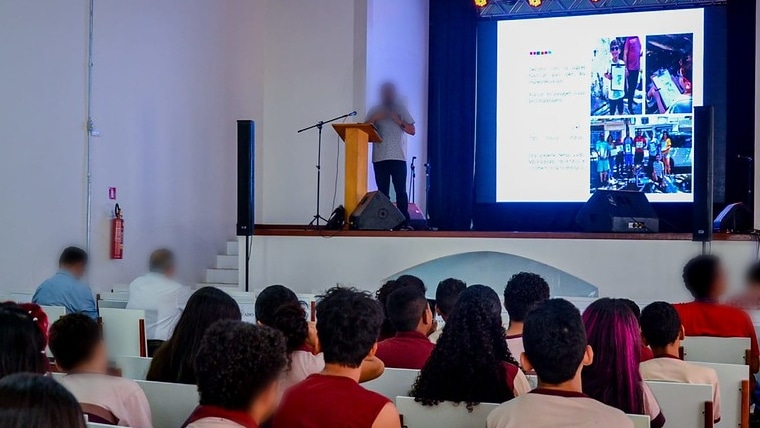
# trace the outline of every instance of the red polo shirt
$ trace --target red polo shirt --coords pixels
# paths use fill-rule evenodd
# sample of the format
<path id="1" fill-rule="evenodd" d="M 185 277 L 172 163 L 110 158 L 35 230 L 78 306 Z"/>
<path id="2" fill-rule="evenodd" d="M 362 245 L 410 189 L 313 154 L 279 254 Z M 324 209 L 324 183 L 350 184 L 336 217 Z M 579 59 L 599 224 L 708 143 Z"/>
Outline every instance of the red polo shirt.
<path id="1" fill-rule="evenodd" d="M 420 370 L 427 361 L 435 345 L 424 334 L 414 331 L 409 332 L 398 332 L 395 337 L 381 341 L 378 345 L 376 356 L 389 368 L 412 369 Z"/>
<path id="2" fill-rule="evenodd" d="M 754 327 L 748 314 L 739 309 L 725 305 L 709 302 L 696 301 L 674 305 L 685 329 L 686 336 L 738 337 L 751 338 L 751 355 L 755 360 L 760 356 L 760 352 Z"/>

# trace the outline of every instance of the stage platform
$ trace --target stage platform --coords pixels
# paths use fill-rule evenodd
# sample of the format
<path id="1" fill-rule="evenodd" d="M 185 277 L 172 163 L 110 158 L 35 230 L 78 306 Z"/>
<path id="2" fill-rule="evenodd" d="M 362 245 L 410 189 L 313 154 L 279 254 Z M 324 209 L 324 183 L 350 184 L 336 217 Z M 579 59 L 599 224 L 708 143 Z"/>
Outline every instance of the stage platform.
<path id="1" fill-rule="evenodd" d="M 404 231 L 374 231 L 352 230 L 329 230 L 308 228 L 302 225 L 282 225 L 260 224 L 254 227 L 254 235 L 263 236 L 318 237 L 354 237 L 433 238 L 481 238 L 504 239 L 552 239 L 609 240 L 645 240 L 668 241 L 692 241 L 692 233 L 595 233 L 573 232 L 520 232 L 498 231 L 442 231 L 426 230 Z M 714 241 L 754 241 L 758 238 L 753 235 L 743 234 L 715 233 L 713 237 Z"/>

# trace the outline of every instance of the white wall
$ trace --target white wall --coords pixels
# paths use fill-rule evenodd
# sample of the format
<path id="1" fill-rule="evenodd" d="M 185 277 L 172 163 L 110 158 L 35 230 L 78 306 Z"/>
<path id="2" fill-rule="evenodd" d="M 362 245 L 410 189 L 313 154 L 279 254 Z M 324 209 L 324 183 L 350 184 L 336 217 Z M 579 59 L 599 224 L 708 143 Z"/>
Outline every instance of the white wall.
<path id="1" fill-rule="evenodd" d="M 429 0 L 369 0 L 367 19 L 367 108 L 378 102 L 378 88 L 385 81 L 395 82 L 403 101 L 416 121 L 416 136 L 408 136 L 408 146 L 407 161 L 411 162 L 413 156 L 417 156 L 416 167 L 417 178 L 415 185 L 416 201 L 423 213 L 426 205 L 425 194 L 425 176 L 424 165 L 427 160 L 428 51 L 429 17 Z M 369 182 L 371 190 L 375 190 L 374 175 L 370 158 L 369 163 L 370 178 Z"/>
<path id="2" fill-rule="evenodd" d="M 0 4 L 0 110 L 0 205 L 0 234 L 2 241 L 0 248 L 0 290 L 32 288 L 55 269 L 59 250 L 66 244 L 82 244 L 85 233 L 84 152 L 85 138 L 86 0 L 52 1 L 3 0 Z"/>
<path id="3" fill-rule="evenodd" d="M 350 285 L 369 290 L 376 290 L 384 278 L 424 262 L 445 256 L 475 251 L 496 251 L 525 257 L 559 269 L 597 286 L 600 296 L 626 297 L 642 302 L 661 300 L 674 302 L 683 301 L 689 298 L 682 284 L 681 270 L 686 261 L 700 252 L 700 244 L 688 241 L 622 240 L 451 238 L 400 237 L 334 237 L 330 238 L 259 236 L 254 237 L 251 265 L 252 278 L 251 287 L 259 289 L 272 284 L 284 284 L 300 292 L 317 292 L 338 284 Z M 721 242 L 713 242 L 713 253 L 722 257 L 730 276 L 732 292 L 740 288 L 745 270 L 755 257 L 755 244 L 751 242 Z M 487 284 L 499 289 L 504 284 Z M 427 284 L 431 291 L 436 284 Z"/>

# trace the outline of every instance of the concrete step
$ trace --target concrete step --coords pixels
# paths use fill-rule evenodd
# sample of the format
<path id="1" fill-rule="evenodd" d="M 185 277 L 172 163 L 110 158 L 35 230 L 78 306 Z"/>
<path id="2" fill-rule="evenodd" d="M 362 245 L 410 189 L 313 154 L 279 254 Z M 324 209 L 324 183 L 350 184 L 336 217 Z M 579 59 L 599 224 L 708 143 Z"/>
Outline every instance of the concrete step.
<path id="1" fill-rule="evenodd" d="M 228 241 L 226 244 L 226 251 L 225 255 L 232 255 L 237 256 L 239 253 L 239 245 L 237 241 Z"/>
<path id="2" fill-rule="evenodd" d="M 233 284 L 237 285 L 239 280 L 238 273 L 238 269 L 206 269 L 206 281 L 204 282 L 210 283 Z"/>
<path id="3" fill-rule="evenodd" d="M 220 269 L 238 269 L 238 255 L 217 255 L 216 263 L 215 268 Z"/>

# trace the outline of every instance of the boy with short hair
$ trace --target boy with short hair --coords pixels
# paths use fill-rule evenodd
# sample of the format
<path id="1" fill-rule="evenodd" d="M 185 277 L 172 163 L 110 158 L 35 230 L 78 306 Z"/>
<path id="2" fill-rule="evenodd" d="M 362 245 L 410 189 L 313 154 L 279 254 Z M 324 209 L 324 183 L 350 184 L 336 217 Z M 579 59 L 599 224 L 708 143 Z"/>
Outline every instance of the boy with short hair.
<path id="1" fill-rule="evenodd" d="M 587 344 L 586 334 L 579 311 L 568 301 L 561 299 L 552 299 L 544 302 L 528 314 L 524 326 L 524 339 L 525 351 L 521 357 L 522 366 L 527 370 L 535 370 L 538 378 L 538 388 L 503 404 L 491 412 L 487 421 L 487 428 L 547 428 L 560 426 L 570 428 L 578 427 L 589 428 L 603 427 L 632 428 L 633 424 L 623 412 L 593 399 L 582 393 L 581 370 L 593 362 L 593 351 Z"/>
<path id="2" fill-rule="evenodd" d="M 749 338 L 751 342 L 751 358 L 749 364 L 751 373 L 757 373 L 760 366 L 760 351 L 754 326 L 748 314 L 740 309 L 718 303 L 727 288 L 725 275 L 719 259 L 712 255 L 700 255 L 690 260 L 683 269 L 683 279 L 686 287 L 695 299 L 693 302 L 677 304 L 674 306 L 684 327 L 686 336 L 739 337 Z"/>
<path id="3" fill-rule="evenodd" d="M 509 323 L 506 340 L 511 353 L 519 362 L 519 356 L 524 350 L 522 342 L 523 328 L 523 323 L 529 311 L 535 306 L 550 298 L 550 289 L 548 283 L 538 274 L 527 272 L 521 272 L 512 276 L 505 286 L 504 293 L 504 306 L 509 316 Z"/>
<path id="4" fill-rule="evenodd" d="M 717 374 L 713 369 L 689 363 L 679 359 L 679 349 L 684 336 L 684 330 L 677 312 L 673 306 L 665 302 L 654 302 L 643 309 L 640 320 L 643 340 L 651 348 L 654 355 L 653 359 L 640 364 L 641 375 L 644 380 L 663 381 L 698 384 L 708 384 L 713 386 L 713 417 L 716 423 L 720 420 L 720 392 Z"/>
<path id="5" fill-rule="evenodd" d="M 145 394 L 137 383 L 129 379 L 108 375 L 107 353 L 100 328 L 94 320 L 85 314 L 73 313 L 61 317 L 51 326 L 49 334 L 49 347 L 55 358 L 58 368 L 67 374 L 59 380 L 77 399 L 86 414 L 90 415 L 90 420 L 117 425 L 138 428 L 152 428 L 151 411 Z"/>
<path id="6" fill-rule="evenodd" d="M 327 291 L 317 305 L 317 329 L 320 346 L 324 356 L 325 368 L 320 374 L 313 374 L 287 392 L 274 418 L 273 428 L 343 427 L 348 428 L 400 428 L 399 414 L 391 401 L 377 393 L 366 390 L 358 384 L 361 362 L 369 356 L 374 356 L 377 349 L 377 339 L 383 319 L 382 307 L 367 293 L 351 288 L 336 287 Z"/>
<path id="7" fill-rule="evenodd" d="M 412 369 L 421 370 L 427 361 L 434 347 L 433 343 L 428 339 L 427 334 L 433 325 L 433 315 L 427 300 L 421 292 L 413 287 L 404 287 L 392 292 L 388 298 L 386 310 L 387 314 L 397 331 L 396 335 L 392 338 L 381 341 L 378 345 L 376 356 L 390 368 Z"/>
<path id="8" fill-rule="evenodd" d="M 437 287 L 435 299 L 436 307 L 436 313 L 443 319 L 444 323 L 448 320 L 449 315 L 453 309 L 456 302 L 460 294 L 466 289 L 467 285 L 465 282 L 454 278 L 449 278 L 440 282 Z M 439 326 L 439 328 L 434 333 L 429 336 L 429 340 L 436 344 L 442 332 L 443 328 Z"/>
<path id="9" fill-rule="evenodd" d="M 259 326 L 240 321 L 222 320 L 212 325 L 205 333 L 195 361 L 195 368 L 200 404 L 193 412 L 183 426 L 189 428 L 258 428 L 263 421 L 270 417 L 276 408 L 280 393 L 279 379 L 287 364 L 285 338 L 280 332 L 265 326 Z"/>

